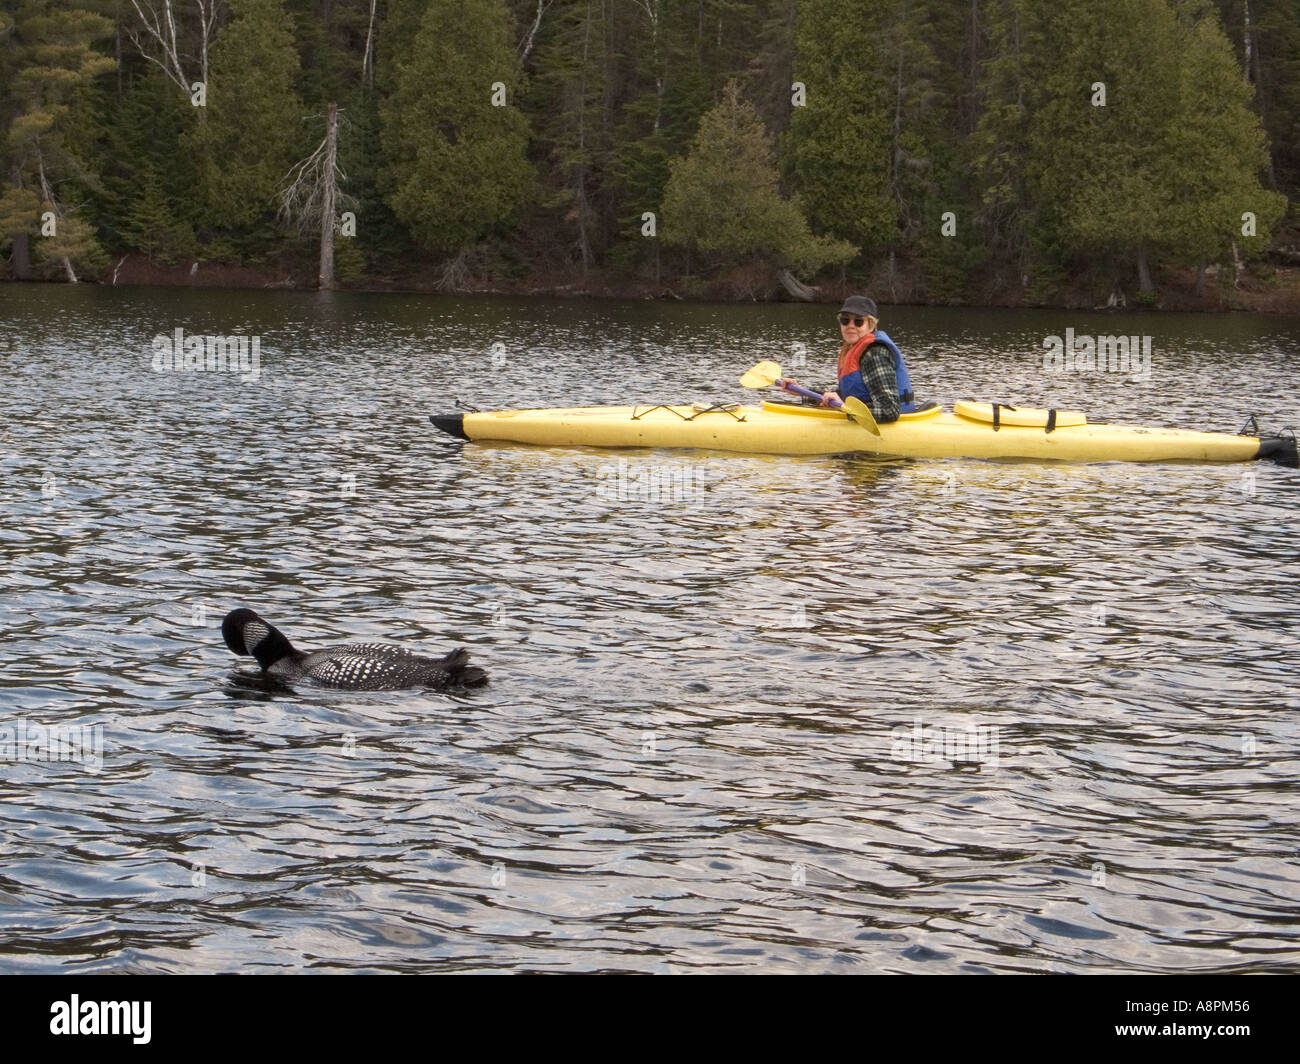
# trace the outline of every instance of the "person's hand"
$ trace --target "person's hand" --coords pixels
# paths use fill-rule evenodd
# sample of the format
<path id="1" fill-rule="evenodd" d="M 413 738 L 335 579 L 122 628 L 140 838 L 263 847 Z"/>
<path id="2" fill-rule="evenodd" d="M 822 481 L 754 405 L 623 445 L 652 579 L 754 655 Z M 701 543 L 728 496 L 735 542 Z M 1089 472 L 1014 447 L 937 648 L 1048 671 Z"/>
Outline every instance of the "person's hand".
<path id="1" fill-rule="evenodd" d="M 830 407 L 839 401 L 840 397 L 836 391 L 831 390 L 824 393 L 823 394 L 820 406 L 825 407 Z"/>
<path id="2" fill-rule="evenodd" d="M 782 390 L 788 390 L 788 385 L 793 385 L 797 383 L 796 379 L 782 377 L 776 382 Z"/>

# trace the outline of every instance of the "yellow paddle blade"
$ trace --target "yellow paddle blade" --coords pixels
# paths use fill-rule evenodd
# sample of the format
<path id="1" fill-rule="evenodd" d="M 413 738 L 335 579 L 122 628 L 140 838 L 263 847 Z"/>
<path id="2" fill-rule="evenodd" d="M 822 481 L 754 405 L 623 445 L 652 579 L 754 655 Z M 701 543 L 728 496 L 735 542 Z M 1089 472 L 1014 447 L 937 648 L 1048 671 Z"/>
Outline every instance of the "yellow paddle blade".
<path id="1" fill-rule="evenodd" d="M 743 387 L 753 389 L 769 387 L 782 378 L 782 369 L 779 364 L 769 361 L 764 361 L 754 366 L 743 374 L 740 379 L 740 383 Z"/>
<path id="2" fill-rule="evenodd" d="M 878 436 L 881 434 L 879 427 L 869 407 L 858 398 L 851 396 L 844 400 L 843 411 L 852 416 L 855 421 L 870 432 Z"/>

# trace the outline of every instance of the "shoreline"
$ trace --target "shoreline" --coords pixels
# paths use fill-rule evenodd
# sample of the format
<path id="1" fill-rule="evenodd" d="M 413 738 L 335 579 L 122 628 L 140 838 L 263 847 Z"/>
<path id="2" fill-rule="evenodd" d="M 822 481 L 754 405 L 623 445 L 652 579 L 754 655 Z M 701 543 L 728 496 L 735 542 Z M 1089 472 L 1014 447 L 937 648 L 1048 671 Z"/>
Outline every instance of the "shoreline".
<path id="1" fill-rule="evenodd" d="M 1045 309 L 1128 313 L 1138 311 L 1220 314 L 1242 313 L 1300 315 L 1300 267 L 1276 266 L 1270 279 L 1247 278 L 1241 287 L 1222 292 L 1213 278 L 1199 297 L 1195 292 L 1195 270 L 1168 270 L 1153 302 L 1140 302 L 1121 293 L 1115 305 L 1082 287 L 1065 288 L 1044 301 L 1007 296 L 982 300 L 928 299 L 916 291 L 890 294 L 880 285 L 835 283 L 812 287 L 812 300 L 791 299 L 774 281 L 769 291 L 741 295 L 728 290 L 725 279 L 705 285 L 693 278 L 691 292 L 675 291 L 672 283 L 592 271 L 585 277 L 556 271 L 548 275 L 536 273 L 503 284 L 502 278 L 474 278 L 453 290 L 441 287 L 436 268 L 418 269 L 399 275 L 369 276 L 334 285 L 332 291 L 352 293 L 393 293 L 611 299 L 690 302 L 835 304 L 851 292 L 873 291 L 879 301 L 894 306 L 960 307 L 970 309 Z M 140 255 L 122 256 L 108 278 L 78 282 L 109 287 L 128 286 L 254 290 L 319 291 L 318 286 L 298 269 L 195 262 L 174 266 L 152 263 Z M 0 283 L 67 285 L 63 278 L 21 280 L 3 276 Z"/>

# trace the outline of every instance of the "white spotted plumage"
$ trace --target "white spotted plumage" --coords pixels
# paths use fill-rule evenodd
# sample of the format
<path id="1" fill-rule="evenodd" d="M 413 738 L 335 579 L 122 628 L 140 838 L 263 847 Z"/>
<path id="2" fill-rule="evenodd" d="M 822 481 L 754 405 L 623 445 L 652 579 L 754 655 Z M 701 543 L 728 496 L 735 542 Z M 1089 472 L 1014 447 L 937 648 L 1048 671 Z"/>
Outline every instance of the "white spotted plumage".
<path id="1" fill-rule="evenodd" d="M 460 648 L 439 659 L 418 655 L 399 647 L 376 643 L 345 644 L 309 653 L 295 650 L 284 635 L 250 610 L 240 609 L 229 613 L 222 624 L 223 636 L 234 653 L 255 656 L 265 672 L 286 680 L 309 679 L 323 686 L 357 690 L 391 690 L 414 687 L 479 686 L 488 679 L 481 669 L 467 665 L 468 653 Z"/>

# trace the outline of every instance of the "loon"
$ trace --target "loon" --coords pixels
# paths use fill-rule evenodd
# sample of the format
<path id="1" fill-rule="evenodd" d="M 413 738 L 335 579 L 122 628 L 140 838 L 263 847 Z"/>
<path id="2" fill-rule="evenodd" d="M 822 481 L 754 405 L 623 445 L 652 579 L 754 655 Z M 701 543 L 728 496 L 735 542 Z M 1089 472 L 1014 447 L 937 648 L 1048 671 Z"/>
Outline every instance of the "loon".
<path id="1" fill-rule="evenodd" d="M 334 646 L 311 652 L 297 651 L 282 633 L 249 608 L 239 608 L 228 613 L 222 623 L 222 633 L 227 646 L 237 655 L 255 657 L 265 674 L 288 681 L 308 679 L 322 686 L 352 690 L 376 691 L 420 687 L 439 689 L 481 686 L 487 683 L 487 675 L 481 668 L 468 665 L 469 653 L 463 647 L 454 650 L 441 659 L 420 656 L 394 646 L 368 643 Z"/>

